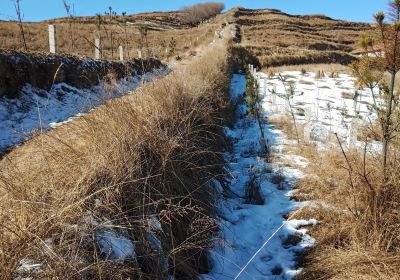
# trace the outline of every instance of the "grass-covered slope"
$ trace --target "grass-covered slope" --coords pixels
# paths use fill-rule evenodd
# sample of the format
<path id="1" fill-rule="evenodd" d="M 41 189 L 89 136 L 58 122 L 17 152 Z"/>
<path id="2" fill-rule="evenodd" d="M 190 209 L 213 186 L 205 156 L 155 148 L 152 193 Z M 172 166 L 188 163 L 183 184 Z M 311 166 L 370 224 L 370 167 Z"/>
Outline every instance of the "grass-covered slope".
<path id="1" fill-rule="evenodd" d="M 228 105 L 229 76 L 226 46 L 222 43 L 216 43 L 198 59 L 176 69 L 174 73 L 144 86 L 134 94 L 111 101 L 83 117 L 36 137 L 10 153 L 0 163 L 0 264 L 1 278 L 32 277 L 36 279 L 165 279 L 170 275 L 180 279 L 194 279 L 199 273 L 208 271 L 207 249 L 212 246 L 211 238 L 217 227 L 213 217 L 213 190 L 211 179 L 219 175 L 223 163 L 221 154 L 224 143 L 221 123 Z"/>

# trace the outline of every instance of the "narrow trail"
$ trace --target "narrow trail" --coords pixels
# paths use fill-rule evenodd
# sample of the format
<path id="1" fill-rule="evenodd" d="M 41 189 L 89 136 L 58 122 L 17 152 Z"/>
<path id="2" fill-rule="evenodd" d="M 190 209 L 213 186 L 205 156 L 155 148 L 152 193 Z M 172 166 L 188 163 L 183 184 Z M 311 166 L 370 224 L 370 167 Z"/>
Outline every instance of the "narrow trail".
<path id="1" fill-rule="evenodd" d="M 295 220 L 295 212 L 301 205 L 290 199 L 294 183 L 304 175 L 298 170 L 286 166 L 278 160 L 283 159 L 288 160 L 288 155 L 284 155 L 286 143 L 290 143 L 281 131 L 265 122 L 264 128 L 276 161 L 272 163 L 266 161 L 260 141 L 258 124 L 254 120 L 246 117 L 247 107 L 243 100 L 242 95 L 245 91 L 246 79 L 245 75 L 234 75 L 231 84 L 232 101 L 238 105 L 234 124 L 232 128 L 226 128 L 226 132 L 233 144 L 233 150 L 225 155 L 230 175 L 228 179 L 230 192 L 224 194 L 220 185 L 221 194 L 219 207 L 221 214 L 222 241 L 211 254 L 213 259 L 214 267 L 211 273 L 204 276 L 204 279 L 217 279 L 221 280 L 236 279 L 292 279 L 301 271 L 296 264 L 296 258 L 304 249 L 313 245 L 315 241 L 307 234 L 307 230 L 301 227 L 315 224 L 316 220 Z M 290 220 L 286 220 L 290 214 Z M 250 192 L 253 196 L 249 197 Z"/>

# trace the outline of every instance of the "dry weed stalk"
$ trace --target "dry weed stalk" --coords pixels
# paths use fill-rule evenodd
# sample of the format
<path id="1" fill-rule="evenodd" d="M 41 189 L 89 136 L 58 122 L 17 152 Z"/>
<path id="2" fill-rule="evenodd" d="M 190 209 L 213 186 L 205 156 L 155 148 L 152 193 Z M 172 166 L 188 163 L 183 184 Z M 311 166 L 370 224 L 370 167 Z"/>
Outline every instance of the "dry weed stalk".
<path id="1" fill-rule="evenodd" d="M 22 13 L 20 7 L 20 0 L 15 0 L 15 2 L 14 4 L 17 17 L 19 29 L 20 31 L 21 39 L 24 50 L 24 51 L 28 51 L 28 49 L 26 41 L 24 29 L 22 21 Z"/>

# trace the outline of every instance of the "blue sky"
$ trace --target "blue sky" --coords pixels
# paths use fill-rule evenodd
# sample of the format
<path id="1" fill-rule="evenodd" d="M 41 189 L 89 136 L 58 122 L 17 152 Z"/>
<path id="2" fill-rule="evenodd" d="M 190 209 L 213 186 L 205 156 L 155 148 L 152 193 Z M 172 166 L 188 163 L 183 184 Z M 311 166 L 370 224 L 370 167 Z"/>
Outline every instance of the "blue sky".
<path id="1" fill-rule="evenodd" d="M 374 13 L 379 10 L 385 10 L 389 0 L 253 0 L 249 1 L 239 0 L 222 0 L 228 8 L 239 6 L 250 8 L 276 8 L 292 14 L 325 14 L 334 18 L 358 21 L 370 22 Z M 199 0 L 195 1 L 169 0 L 158 1 L 150 0 L 67 0 L 74 8 L 75 15 L 79 16 L 88 15 L 93 15 L 97 13 L 103 13 L 111 5 L 118 14 L 125 11 L 129 14 L 134 13 L 150 11 L 159 11 L 176 10 L 184 6 L 203 1 Z M 65 12 L 63 8 L 62 0 L 20 0 L 24 18 L 25 21 L 36 21 L 63 16 L 65 16 Z M 12 0 L 0 0 L 0 19 L 15 19 L 15 12 Z"/>

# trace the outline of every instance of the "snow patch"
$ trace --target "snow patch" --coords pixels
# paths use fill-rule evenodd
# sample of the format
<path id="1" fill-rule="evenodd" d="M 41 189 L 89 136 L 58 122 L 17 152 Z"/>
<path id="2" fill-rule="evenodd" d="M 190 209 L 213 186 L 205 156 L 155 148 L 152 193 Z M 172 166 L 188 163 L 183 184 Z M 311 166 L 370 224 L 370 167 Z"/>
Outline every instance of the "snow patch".
<path id="1" fill-rule="evenodd" d="M 107 259 L 116 260 L 125 260 L 130 259 L 136 257 L 135 248 L 134 244 L 127 235 L 126 233 L 118 233 L 113 230 L 106 230 L 102 229 L 100 230 L 96 230 L 96 238 L 101 250 L 107 257 Z"/>
<path id="2" fill-rule="evenodd" d="M 89 89 L 79 89 L 64 83 L 56 84 L 48 91 L 36 88 L 28 84 L 23 87 L 18 98 L 13 99 L 9 99 L 5 97 L 0 98 L 0 152 L 4 151 L 12 146 L 20 143 L 29 138 L 36 132 L 46 131 L 51 128 L 57 127 L 83 115 L 83 114 L 111 99 L 117 98 L 130 93 L 138 87 L 144 82 L 150 81 L 155 76 L 165 75 L 169 70 L 163 67 L 151 73 L 147 73 L 142 76 L 135 76 L 128 80 L 122 79 L 117 83 L 113 83 L 111 92 L 100 85 L 96 85 Z"/>
<path id="3" fill-rule="evenodd" d="M 285 93 L 285 88 L 283 84 L 279 79 L 279 75 L 286 78 L 295 88 L 294 98 L 290 101 L 294 109 L 296 121 L 299 125 L 305 125 L 304 129 L 305 137 L 312 141 L 316 142 L 322 149 L 329 139 L 333 133 L 337 133 L 345 147 L 354 147 L 363 148 L 365 144 L 357 139 L 357 128 L 361 125 L 367 125 L 377 119 L 377 115 L 372 108 L 375 104 L 379 106 L 384 101 L 379 97 L 378 88 L 374 89 L 373 93 L 368 89 L 360 89 L 355 85 L 356 79 L 350 75 L 344 74 L 339 74 L 333 77 L 325 76 L 320 78 L 314 73 L 309 72 L 304 74 L 299 71 L 285 71 L 271 77 L 264 73 L 259 72 L 255 75 L 259 81 L 260 87 L 260 96 L 264 99 L 263 103 L 263 107 L 269 118 L 279 118 L 288 113 L 288 105 L 286 100 L 282 97 Z M 368 151 L 372 153 L 380 149 L 381 145 L 379 142 L 371 142 L 368 146 Z"/>
<path id="4" fill-rule="evenodd" d="M 316 220 L 292 220 L 286 221 L 285 217 L 298 209 L 299 204 L 292 200 L 290 195 L 294 182 L 304 175 L 299 170 L 286 166 L 282 163 L 268 163 L 263 156 L 258 125 L 255 120 L 246 117 L 247 108 L 245 104 L 238 104 L 234 128 L 225 128 L 226 135 L 231 138 L 233 145 L 233 151 L 225 154 L 225 159 L 228 164 L 231 178 L 229 178 L 230 190 L 238 196 L 226 198 L 221 196 L 219 207 L 221 214 L 220 223 L 222 240 L 216 242 L 216 246 L 211 252 L 213 268 L 209 274 L 203 275 L 203 279 L 231 280 L 236 279 L 293 279 L 300 271 L 296 266 L 296 255 L 304 249 L 314 245 L 315 240 L 307 234 L 303 227 L 316 224 Z M 283 155 L 284 147 L 289 141 L 285 138 L 283 133 L 268 124 L 264 124 L 264 130 L 269 143 L 278 155 L 287 160 L 291 160 L 300 165 L 304 165 L 308 162 L 302 157 Z M 256 178 L 264 204 L 260 205 L 246 204 L 246 187 L 252 178 Z M 231 86 L 232 101 L 236 103 L 245 91 L 246 85 L 246 79 L 244 75 L 233 75 Z M 288 241 L 291 236 L 298 236 L 299 240 L 291 245 Z"/>

